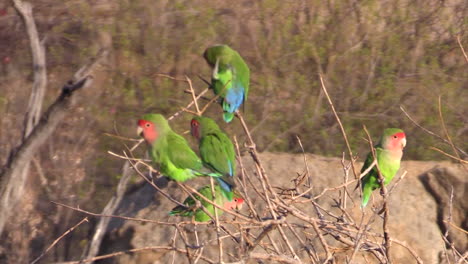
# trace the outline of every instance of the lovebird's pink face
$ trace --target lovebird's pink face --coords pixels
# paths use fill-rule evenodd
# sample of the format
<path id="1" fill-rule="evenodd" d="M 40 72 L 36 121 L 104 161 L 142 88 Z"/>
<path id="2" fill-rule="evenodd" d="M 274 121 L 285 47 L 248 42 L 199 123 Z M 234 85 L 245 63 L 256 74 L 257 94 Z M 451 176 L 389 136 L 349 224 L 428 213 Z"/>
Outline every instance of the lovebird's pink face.
<path id="1" fill-rule="evenodd" d="M 406 145 L 406 136 L 404 132 L 399 132 L 390 136 L 389 143 L 389 149 L 394 150 L 403 150 Z"/>
<path id="2" fill-rule="evenodd" d="M 146 120 L 139 120 L 138 123 L 137 131 L 138 135 L 142 136 L 149 144 L 151 144 L 157 139 L 158 135 L 154 123 L 151 122 Z"/>
<path id="3" fill-rule="evenodd" d="M 224 205 L 225 209 L 227 209 L 231 210 L 236 209 L 240 210 L 242 208 L 244 201 L 244 199 L 239 197 L 234 197 L 232 201 L 228 202 L 227 201 Z"/>

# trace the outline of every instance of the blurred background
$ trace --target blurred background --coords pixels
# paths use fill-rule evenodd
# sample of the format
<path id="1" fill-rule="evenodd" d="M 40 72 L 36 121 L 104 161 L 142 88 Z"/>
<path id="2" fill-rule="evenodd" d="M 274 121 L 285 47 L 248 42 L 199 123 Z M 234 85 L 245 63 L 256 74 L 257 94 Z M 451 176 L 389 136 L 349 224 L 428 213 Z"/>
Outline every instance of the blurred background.
<path id="1" fill-rule="evenodd" d="M 86 209 L 99 212 L 111 196 L 119 179 L 123 161 L 109 155 L 107 151 L 122 152 L 122 142 L 103 133 L 111 133 L 136 138 L 136 121 L 142 114 L 152 112 L 169 116 L 191 101 L 191 97 L 184 92 L 188 84 L 157 76 L 161 73 L 180 78 L 187 76 L 192 79 L 196 91 L 200 92 L 208 86 L 197 75 L 209 80 L 211 71 L 201 56 L 207 46 L 220 43 L 228 44 L 241 54 L 251 69 L 250 91 L 243 113 L 259 150 L 263 152 L 301 152 L 295 136 L 300 136 L 306 152 L 338 158 L 346 148 L 338 125 L 322 92 L 318 74 L 322 74 L 331 97 L 348 135 L 353 150 L 362 158 L 368 150 L 362 125 L 366 125 L 375 141 L 385 127 L 400 127 L 407 133 L 408 141 L 404 160 L 447 160 L 445 156 L 427 148 L 433 145 L 449 152 L 451 148 L 413 126 L 400 109 L 402 105 L 414 119 L 429 130 L 443 135 L 437 100 L 440 95 L 445 124 L 456 146 L 466 150 L 468 146 L 468 76 L 467 65 L 457 41 L 457 35 L 467 49 L 468 7 L 465 0 L 329 1 L 308 0 L 300 1 L 265 0 L 261 1 L 165 1 L 131 0 L 63 1 L 35 0 L 33 10 L 40 37 L 45 40 L 48 77 L 48 85 L 43 110 L 55 99 L 64 83 L 101 48 L 108 48 L 111 52 L 106 66 L 96 76 L 92 87 L 77 93 L 77 104 L 34 158 L 30 173 L 27 195 L 18 210 L 18 216 L 0 249 L 0 260 L 27 260 L 79 219 L 73 212 L 50 204 L 49 200 L 81 205 Z M 32 85 L 31 53 L 24 23 L 9 1 L 2 1 L 0 7 L 0 161 L 4 165 L 11 150 L 20 143 L 24 116 Z M 93 228 L 89 225 L 75 232 L 54 250 L 53 259 L 71 259 L 79 257 Z M 222 122 L 220 105 L 211 105 L 207 115 L 217 120 L 226 131 L 243 143 L 243 132 L 237 120 L 228 125 Z M 188 130 L 191 116 L 185 113 L 171 124 L 178 133 Z"/>

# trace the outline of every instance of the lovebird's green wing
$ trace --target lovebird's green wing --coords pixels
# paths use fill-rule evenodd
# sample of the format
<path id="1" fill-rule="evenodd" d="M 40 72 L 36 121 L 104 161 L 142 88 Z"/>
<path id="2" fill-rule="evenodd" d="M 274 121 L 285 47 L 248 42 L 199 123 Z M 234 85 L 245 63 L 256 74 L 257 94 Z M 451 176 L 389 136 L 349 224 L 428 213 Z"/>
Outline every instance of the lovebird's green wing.
<path id="1" fill-rule="evenodd" d="M 220 132 L 211 133 L 203 137 L 200 141 L 199 150 L 200 148 L 200 154 L 205 165 L 214 170 L 224 175 L 233 176 L 235 175 L 235 159 L 234 148 L 231 141 L 224 133 Z"/>
<path id="2" fill-rule="evenodd" d="M 167 164 L 167 168 L 161 168 L 161 172 L 167 171 L 170 178 L 177 181 L 183 181 L 202 175 L 198 172 L 202 169 L 203 165 L 201 160 L 189 146 L 186 140 L 181 136 L 173 132 L 167 134 L 167 144 L 165 154 L 164 154 L 168 160 L 162 164 Z"/>
<path id="3" fill-rule="evenodd" d="M 362 207 L 365 207 L 369 201 L 371 195 L 373 191 L 374 190 L 379 187 L 377 171 L 375 165 L 374 168 L 365 175 L 361 180 L 361 186 L 363 194 L 362 201 Z M 368 153 L 367 157 L 361 170 L 361 173 L 371 166 L 374 160 L 372 153 Z M 378 155 L 377 152 L 378 148 L 376 148 L 376 155 Z"/>
<path id="4" fill-rule="evenodd" d="M 172 215 L 177 215 L 190 217 L 191 216 L 195 216 L 195 220 L 198 222 L 204 222 L 212 220 L 209 215 L 205 213 L 202 209 L 193 208 L 196 204 L 192 197 L 188 196 L 183 203 L 187 206 L 186 207 L 180 206 L 175 207 L 169 214 Z M 219 186 L 215 186 L 215 193 L 216 199 L 214 202 L 218 205 L 222 206 L 226 198 L 223 194 Z M 201 202 L 201 203 L 211 215 L 214 215 L 214 206 L 209 203 L 199 196 L 195 194 L 194 197 Z M 199 189 L 198 192 L 210 200 L 214 199 L 213 198 L 210 184 Z M 222 216 L 223 212 L 222 210 L 218 210 L 218 216 Z"/>
<path id="5" fill-rule="evenodd" d="M 229 200 L 232 200 L 232 190 L 235 186 L 234 178 L 235 172 L 235 159 L 234 148 L 229 138 L 223 133 L 220 131 L 207 134 L 201 138 L 199 148 L 204 165 L 221 174 L 221 178 L 217 178 L 218 182 L 227 195 Z"/>

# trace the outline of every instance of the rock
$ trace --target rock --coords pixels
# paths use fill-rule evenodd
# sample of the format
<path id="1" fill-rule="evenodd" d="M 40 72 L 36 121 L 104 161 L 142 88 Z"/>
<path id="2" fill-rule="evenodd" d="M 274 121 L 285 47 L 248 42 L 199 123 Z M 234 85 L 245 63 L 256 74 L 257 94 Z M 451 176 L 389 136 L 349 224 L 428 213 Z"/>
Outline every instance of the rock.
<path id="1" fill-rule="evenodd" d="M 449 240 L 459 252 L 466 252 L 468 249 L 468 235 L 456 229 L 458 227 L 468 231 L 468 195 L 466 191 L 468 188 L 468 183 L 466 180 L 466 171 L 449 167 L 435 167 L 420 176 L 421 181 L 429 194 L 432 195 L 437 204 L 437 223 L 442 233 L 444 234 L 448 231 L 447 235 Z M 451 219 L 451 226 L 447 221 Z M 453 198 L 450 197 L 453 191 Z"/>

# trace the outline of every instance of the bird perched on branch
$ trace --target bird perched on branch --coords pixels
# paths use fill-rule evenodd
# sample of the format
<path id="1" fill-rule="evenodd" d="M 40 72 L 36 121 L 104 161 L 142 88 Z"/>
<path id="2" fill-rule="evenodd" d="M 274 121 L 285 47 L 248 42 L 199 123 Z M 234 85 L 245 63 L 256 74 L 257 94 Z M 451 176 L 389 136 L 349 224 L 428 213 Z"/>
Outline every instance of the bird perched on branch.
<path id="1" fill-rule="evenodd" d="M 232 200 L 232 191 L 235 186 L 234 179 L 236 171 L 236 163 L 234 147 L 230 139 L 219 127 L 212 119 L 206 117 L 196 116 L 191 121 L 191 134 L 199 141 L 199 152 L 204 166 L 224 176 L 218 177 L 216 179 L 230 200 Z"/>
<path id="2" fill-rule="evenodd" d="M 223 118 L 228 124 L 233 119 L 235 111 L 239 108 L 242 103 L 246 101 L 249 89 L 250 75 L 250 71 L 247 65 L 238 52 L 226 45 L 215 45 L 206 49 L 203 55 L 208 64 L 213 68 L 210 88 L 221 98 L 221 103 L 224 113 Z"/>
<path id="3" fill-rule="evenodd" d="M 149 147 L 149 154 L 153 162 L 157 165 L 157 169 L 164 175 L 175 181 L 182 182 L 200 176 L 220 177 L 224 175 L 210 171 L 204 167 L 201 160 L 190 147 L 185 139 L 173 131 L 169 125 L 167 120 L 160 114 L 146 114 L 138 122 L 138 134 L 144 138 Z"/>
<path id="4" fill-rule="evenodd" d="M 406 145 L 406 136 L 402 129 L 395 128 L 386 128 L 377 145 L 375 145 L 375 152 L 377 163 L 384 180 L 384 185 L 386 185 L 393 179 L 400 167 L 400 162 L 403 154 L 403 150 Z M 380 188 L 379 178 L 377 166 L 374 166 L 361 180 L 361 186 L 363 195 L 362 200 L 362 207 L 366 206 L 373 191 L 374 190 Z M 373 164 L 374 160 L 372 153 L 369 153 L 360 172 L 363 172 Z"/>
<path id="5" fill-rule="evenodd" d="M 211 220 L 211 217 L 200 208 L 196 208 L 196 201 L 190 196 L 185 199 L 186 200 L 182 203 L 187 206 L 178 206 L 172 209 L 169 213 L 169 215 L 178 215 L 188 217 L 194 216 L 196 222 L 205 222 Z M 236 192 L 232 193 L 233 199 L 229 200 L 225 194 L 218 185 L 215 185 L 215 196 L 214 203 L 227 210 L 240 209 L 244 203 L 244 199 Z M 210 214 L 214 217 L 214 206 L 196 194 L 192 194 Z M 210 184 L 199 189 L 198 192 L 208 199 L 213 201 L 213 197 L 211 188 Z M 218 209 L 218 214 L 219 216 L 223 214 L 222 210 Z"/>

